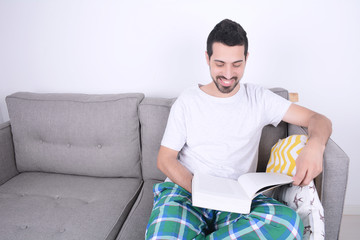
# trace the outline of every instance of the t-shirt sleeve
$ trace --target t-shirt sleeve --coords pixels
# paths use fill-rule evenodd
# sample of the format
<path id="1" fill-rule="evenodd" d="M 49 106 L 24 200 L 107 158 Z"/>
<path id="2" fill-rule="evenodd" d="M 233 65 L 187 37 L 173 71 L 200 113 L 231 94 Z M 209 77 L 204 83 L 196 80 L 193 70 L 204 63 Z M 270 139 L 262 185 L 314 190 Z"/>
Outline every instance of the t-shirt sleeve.
<path id="1" fill-rule="evenodd" d="M 271 124 L 276 127 L 281 121 L 289 108 L 291 104 L 291 102 L 290 101 L 278 95 L 267 89 L 263 89 L 263 93 L 264 109 L 265 113 L 267 122 L 267 124 Z"/>
<path id="2" fill-rule="evenodd" d="M 167 123 L 167 125 L 161 143 L 161 145 L 174 150 L 179 151 L 181 150 L 184 145 L 186 141 L 186 131 L 185 116 L 184 107 L 180 99 L 178 98 L 172 106 Z"/>

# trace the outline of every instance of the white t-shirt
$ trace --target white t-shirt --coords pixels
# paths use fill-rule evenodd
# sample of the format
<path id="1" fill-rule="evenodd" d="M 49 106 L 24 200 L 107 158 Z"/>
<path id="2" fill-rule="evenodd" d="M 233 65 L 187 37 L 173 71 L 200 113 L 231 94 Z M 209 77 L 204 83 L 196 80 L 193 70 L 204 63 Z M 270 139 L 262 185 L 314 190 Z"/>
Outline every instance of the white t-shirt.
<path id="1" fill-rule="evenodd" d="M 182 93 L 175 102 L 171 109 L 166 129 L 162 140 L 161 145 L 180 152 L 179 153 L 179 161 L 191 172 L 200 171 L 204 171 L 212 175 L 223 177 L 236 179 L 244 173 L 256 171 L 258 156 L 258 148 L 263 126 L 270 124 L 277 126 L 282 119 L 291 104 L 291 102 L 275 94 L 269 90 L 252 84 L 240 84 L 240 90 L 234 95 L 227 98 L 220 98 L 211 96 L 202 91 L 198 86 L 190 88 Z"/>

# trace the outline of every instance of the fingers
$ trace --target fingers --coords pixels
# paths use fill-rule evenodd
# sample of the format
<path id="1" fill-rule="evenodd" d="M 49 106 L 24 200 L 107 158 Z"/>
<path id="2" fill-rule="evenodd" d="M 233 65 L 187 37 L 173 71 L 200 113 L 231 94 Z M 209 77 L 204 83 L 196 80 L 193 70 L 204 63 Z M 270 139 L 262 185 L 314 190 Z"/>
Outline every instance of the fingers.
<path id="1" fill-rule="evenodd" d="M 303 171 L 305 170 L 301 171 L 297 171 L 294 177 L 293 178 L 293 185 L 298 186 L 303 182 L 303 180 L 307 174 L 306 175 L 307 171 Z"/>
<path id="2" fill-rule="evenodd" d="M 304 148 L 300 154 L 299 155 L 296 161 L 296 173 L 292 180 L 294 180 L 293 185 L 300 186 L 304 186 L 310 184 L 311 181 L 322 172 L 322 162 L 323 160 L 322 153 L 316 152 L 311 151 L 311 148 Z"/>
<path id="3" fill-rule="evenodd" d="M 306 176 L 300 184 L 300 186 L 306 186 L 310 184 L 310 183 L 313 179 L 313 178 L 310 174 L 306 174 Z"/>
<path id="4" fill-rule="evenodd" d="M 301 171 L 298 171 L 293 178 L 294 182 L 293 181 L 293 185 L 298 186 L 305 186 L 309 185 L 312 180 L 317 176 L 317 174 L 313 176 L 313 174 L 311 174 L 309 170 L 305 170 Z"/>
<path id="5" fill-rule="evenodd" d="M 313 179 L 312 175 L 308 172 L 310 171 L 307 171 L 304 178 L 302 180 L 299 185 L 302 186 L 306 186 L 310 184 L 310 183 Z"/>

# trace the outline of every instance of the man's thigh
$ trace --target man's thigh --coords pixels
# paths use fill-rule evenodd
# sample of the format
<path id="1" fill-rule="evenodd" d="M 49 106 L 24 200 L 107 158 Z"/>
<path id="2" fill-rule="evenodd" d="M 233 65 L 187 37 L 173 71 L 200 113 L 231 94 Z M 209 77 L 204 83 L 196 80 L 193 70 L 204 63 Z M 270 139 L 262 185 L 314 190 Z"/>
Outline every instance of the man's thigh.
<path id="1" fill-rule="evenodd" d="M 222 212 L 218 212 L 215 224 L 215 231 L 211 234 L 207 236 L 207 239 L 285 239 L 302 239 L 303 231 L 303 225 L 299 216 L 295 211 L 273 199 L 262 195 L 260 195 L 253 200 L 252 205 L 251 213 L 246 215 L 233 213 Z"/>
<path id="2" fill-rule="evenodd" d="M 198 208 L 192 206 L 190 193 L 176 184 L 169 182 L 163 182 L 165 183 L 155 184 L 153 188 L 154 194 L 154 203 L 152 212 L 148 224 L 145 236 L 145 239 L 204 239 L 205 237 L 204 233 L 207 227 L 206 221 L 203 216 L 202 209 Z"/>

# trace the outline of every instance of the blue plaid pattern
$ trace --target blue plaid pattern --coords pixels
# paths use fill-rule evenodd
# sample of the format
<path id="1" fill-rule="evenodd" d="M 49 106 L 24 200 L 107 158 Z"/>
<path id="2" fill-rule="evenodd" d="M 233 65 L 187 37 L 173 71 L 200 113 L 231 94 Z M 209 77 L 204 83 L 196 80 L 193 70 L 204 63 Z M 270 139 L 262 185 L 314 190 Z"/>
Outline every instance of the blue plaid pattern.
<path id="1" fill-rule="evenodd" d="M 154 184 L 153 190 L 154 192 L 154 204 L 145 235 L 145 239 L 157 240 L 158 239 L 256 239 L 302 239 L 303 227 L 302 221 L 295 211 L 273 199 L 262 195 L 257 196 L 253 201 L 250 214 L 241 214 L 225 212 L 195 207 L 192 206 L 190 193 L 176 184 L 169 182 Z"/>

